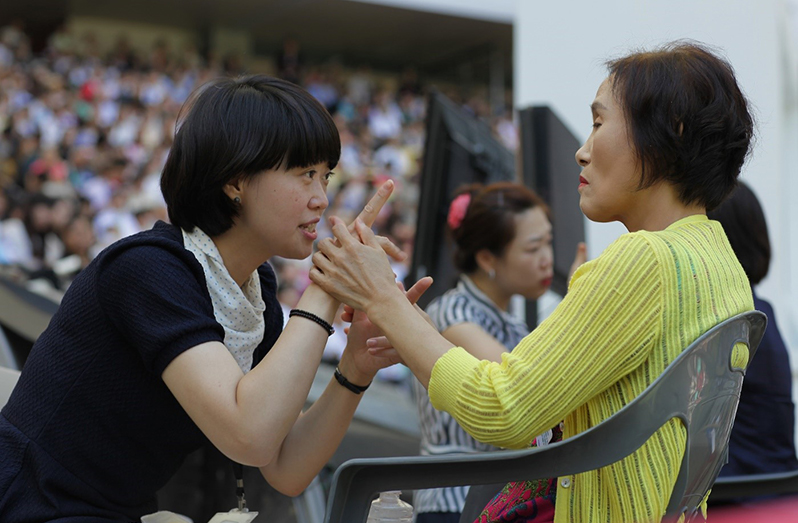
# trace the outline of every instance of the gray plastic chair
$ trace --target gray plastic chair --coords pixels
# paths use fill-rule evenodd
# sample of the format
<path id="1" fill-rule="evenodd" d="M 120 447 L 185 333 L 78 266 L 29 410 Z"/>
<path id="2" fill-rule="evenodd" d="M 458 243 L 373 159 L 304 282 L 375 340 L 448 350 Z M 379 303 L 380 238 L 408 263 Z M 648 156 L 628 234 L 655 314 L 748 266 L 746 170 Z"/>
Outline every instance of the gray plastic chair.
<path id="1" fill-rule="evenodd" d="M 370 501 L 381 491 L 422 489 L 462 485 L 489 485 L 538 478 L 571 475 L 607 466 L 627 456 L 643 445 L 659 428 L 672 418 L 679 418 L 687 429 L 687 445 L 678 477 L 663 521 L 675 520 L 684 513 L 688 523 L 698 511 L 697 507 L 711 487 L 727 458 L 728 440 L 737 406 L 745 370 L 731 367 L 732 348 L 738 341 L 748 345 L 751 359 L 763 335 L 767 321 L 764 314 L 753 310 L 718 324 L 685 349 L 647 389 L 625 407 L 602 423 L 572 438 L 541 448 L 467 455 L 369 459 L 356 459 L 345 462 L 333 476 L 324 523 L 362 523 L 366 521 Z M 607 440 L 615 443 L 608 447 Z"/>

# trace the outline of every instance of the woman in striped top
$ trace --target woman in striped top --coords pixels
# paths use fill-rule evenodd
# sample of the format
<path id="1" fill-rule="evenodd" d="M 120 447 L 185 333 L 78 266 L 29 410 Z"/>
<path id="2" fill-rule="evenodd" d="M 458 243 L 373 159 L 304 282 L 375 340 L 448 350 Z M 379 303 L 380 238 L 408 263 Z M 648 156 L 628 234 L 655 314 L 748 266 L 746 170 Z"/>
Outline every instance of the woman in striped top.
<path id="1" fill-rule="evenodd" d="M 567 295 L 552 314 L 498 363 L 479 360 L 440 335 L 396 288 L 386 259 L 369 229 L 357 223 L 355 238 L 337 218 L 333 230 L 341 245 L 322 241 L 310 278 L 350 306 L 363 311 L 383 332 L 428 392 L 433 407 L 449 412 L 476 440 L 511 448 L 524 448 L 533 437 L 562 420 L 565 440 L 600 423 L 638 396 L 690 343 L 719 322 L 753 308 L 750 285 L 719 223 L 708 219 L 705 212 L 718 206 L 734 189 L 753 135 L 753 121 L 730 64 L 700 45 L 680 42 L 649 52 L 640 52 L 609 62 L 609 77 L 602 83 L 591 106 L 594 129 L 575 157 L 583 169 L 578 182 L 581 209 L 589 219 L 601 222 L 620 221 L 628 230 L 597 258 L 581 266 L 572 277 Z M 677 477 L 685 445 L 685 432 L 679 421 L 672 420 L 629 457 L 599 470 L 559 478 L 554 522 L 660 522 Z M 479 519 L 490 522 L 492 513 L 486 512 Z"/>
<path id="2" fill-rule="evenodd" d="M 551 285 L 553 262 L 551 227 L 544 202 L 531 190 L 522 185 L 506 182 L 500 182 L 485 186 L 475 184 L 462 188 L 451 203 L 447 220 L 455 247 L 454 262 L 461 275 L 455 287 L 433 301 L 426 310 L 436 327 L 445 338 L 480 359 L 500 362 L 502 354 L 516 346 L 529 332 L 526 323 L 508 312 L 512 296 L 517 294 L 532 300 L 539 298 Z M 498 450 L 494 446 L 476 441 L 447 413 L 434 409 L 423 386 L 415 379 L 414 387 L 421 429 L 421 455 L 434 455 Z M 418 523 L 457 523 L 463 507 L 468 486 L 418 491 L 413 498 Z M 550 429 L 537 438 L 536 444 L 546 444 L 553 434 Z"/>

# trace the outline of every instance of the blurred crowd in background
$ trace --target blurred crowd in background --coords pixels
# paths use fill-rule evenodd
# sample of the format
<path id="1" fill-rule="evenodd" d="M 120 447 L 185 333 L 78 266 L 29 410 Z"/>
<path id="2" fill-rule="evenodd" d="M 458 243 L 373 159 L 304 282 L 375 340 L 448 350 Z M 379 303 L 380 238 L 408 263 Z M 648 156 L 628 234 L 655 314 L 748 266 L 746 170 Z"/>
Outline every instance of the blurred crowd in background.
<path id="1" fill-rule="evenodd" d="M 161 40 L 147 53 L 133 51 L 121 35 L 111 53 L 102 53 L 91 34 L 73 35 L 64 27 L 51 35 L 43 52 L 34 54 L 22 23 L 16 22 L 0 28 L 0 271 L 6 276 L 26 283 L 30 289 L 58 300 L 73 279 L 104 247 L 123 237 L 149 228 L 158 220 L 168 220 L 159 184 L 161 169 L 167 157 L 180 107 L 195 87 L 220 75 L 263 72 L 244 69 L 236 57 L 202 57 L 192 46 L 177 51 Z M 426 97 L 431 81 L 422 81 L 411 66 L 400 72 L 372 71 L 368 66 L 346 67 L 336 58 L 320 64 L 307 64 L 302 61 L 301 42 L 289 37 L 275 53 L 273 73 L 303 86 L 329 109 L 339 129 L 343 151 L 328 191 L 330 205 L 325 214 L 352 220 L 376 187 L 390 177 L 398 188 L 374 226 L 379 234 L 387 236 L 411 256 L 417 211 L 418 181 L 424 144 Z M 435 86 L 471 113 L 485 120 L 504 144 L 515 151 L 518 136 L 509 111 L 491 114 L 485 90 Z M 280 303 L 290 310 L 308 283 L 309 260 L 271 260 L 278 275 Z M 335 361 L 346 344 L 342 328 L 338 328 L 324 356 Z M 394 264 L 397 277 L 402 280 L 409 267 L 410 256 L 404 264 Z M 397 367 L 381 377 L 400 380 L 404 369 Z M 324 227 L 320 239 L 330 234 Z"/>

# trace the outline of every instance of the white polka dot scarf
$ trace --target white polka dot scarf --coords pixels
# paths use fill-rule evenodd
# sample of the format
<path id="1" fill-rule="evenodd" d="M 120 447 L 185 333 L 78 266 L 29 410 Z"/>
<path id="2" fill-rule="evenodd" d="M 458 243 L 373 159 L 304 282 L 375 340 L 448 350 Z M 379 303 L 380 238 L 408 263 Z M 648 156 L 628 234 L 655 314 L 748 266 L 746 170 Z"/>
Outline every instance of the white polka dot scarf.
<path id="1" fill-rule="evenodd" d="M 185 249 L 191 251 L 203 268 L 216 320 L 225 330 L 224 343 L 237 362 L 243 372 L 247 373 L 251 368 L 254 351 L 263 339 L 265 325 L 264 316 L 265 304 L 262 298 L 260 281 L 257 271 L 253 272 L 243 286 L 239 287 L 227 270 L 216 246 L 208 235 L 196 226 L 193 232 L 182 231 Z"/>

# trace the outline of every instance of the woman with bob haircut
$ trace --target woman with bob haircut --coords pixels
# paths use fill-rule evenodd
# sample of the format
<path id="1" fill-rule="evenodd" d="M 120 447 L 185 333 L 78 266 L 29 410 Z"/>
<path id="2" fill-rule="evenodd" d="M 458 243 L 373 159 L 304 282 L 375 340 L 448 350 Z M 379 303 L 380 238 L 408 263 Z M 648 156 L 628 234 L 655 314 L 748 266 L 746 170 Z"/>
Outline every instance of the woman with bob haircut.
<path id="1" fill-rule="evenodd" d="M 574 187 L 580 192 L 580 208 L 589 219 L 600 222 L 619 221 L 629 230 L 597 257 L 575 270 L 567 294 L 552 314 L 498 363 L 478 359 L 440 335 L 394 287 L 386 256 L 367 227 L 357 222 L 354 237 L 338 219 L 332 218 L 334 234 L 341 244 L 323 239 L 313 259 L 312 280 L 350 306 L 365 312 L 427 389 L 433 407 L 449 413 L 477 440 L 503 447 L 524 448 L 538 435 L 562 420 L 565 440 L 603 421 L 636 397 L 695 339 L 721 321 L 753 308 L 750 285 L 719 223 L 709 220 L 705 213 L 720 204 L 734 188 L 753 135 L 753 120 L 730 64 L 698 43 L 676 42 L 648 52 L 636 52 L 608 63 L 609 75 L 602 83 L 591 106 L 593 130 L 575 158 L 583 169 Z M 662 519 L 679 470 L 685 445 L 685 433 L 679 422 L 673 419 L 632 455 L 608 467 L 557 479 L 554 522 L 654 522 Z M 519 506 L 536 491 L 510 484 L 485 510 L 478 521 L 542 521 L 538 515 Z M 386 341 L 378 338 L 370 342 L 376 354 Z"/>
<path id="2" fill-rule="evenodd" d="M 344 435 L 361 396 L 377 370 L 392 361 L 367 354 L 366 345 L 370 327 L 367 321 L 354 321 L 335 378 L 311 408 L 301 414 L 339 303 L 314 284 L 308 287 L 284 329 L 274 273 L 266 261 L 273 256 L 299 259 L 311 255 L 319 220 L 328 203 L 325 190 L 340 153 L 339 137 L 331 116 L 311 95 L 292 83 L 263 76 L 216 80 L 197 90 L 184 107 L 161 179 L 171 224 L 160 222 L 151 229 L 108 246 L 74 281 L 51 322 L 35 344 L 0 421 L 0 519 L 4 522 L 130 522 L 156 510 L 155 494 L 175 472 L 185 456 L 208 440 L 233 461 L 256 467 L 278 491 L 297 496 L 327 462 Z M 390 183 L 382 186 L 358 218 L 370 224 L 394 188 Z M 383 240 L 386 253 L 402 258 L 397 248 Z"/>

